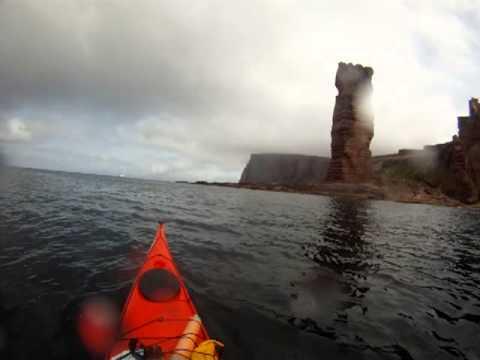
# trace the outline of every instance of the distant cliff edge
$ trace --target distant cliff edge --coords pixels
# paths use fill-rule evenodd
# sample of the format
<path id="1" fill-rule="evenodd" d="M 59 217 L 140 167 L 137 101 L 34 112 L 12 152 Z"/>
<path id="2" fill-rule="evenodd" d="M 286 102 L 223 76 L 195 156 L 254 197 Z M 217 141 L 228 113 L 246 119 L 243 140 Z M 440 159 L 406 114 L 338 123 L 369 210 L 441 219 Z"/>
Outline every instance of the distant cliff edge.
<path id="1" fill-rule="evenodd" d="M 327 171 L 330 158 L 324 157 L 293 154 L 256 154 L 251 155 L 249 160 L 241 175 L 240 184 L 270 184 L 297 185 L 316 184 L 320 182 L 325 178 Z"/>

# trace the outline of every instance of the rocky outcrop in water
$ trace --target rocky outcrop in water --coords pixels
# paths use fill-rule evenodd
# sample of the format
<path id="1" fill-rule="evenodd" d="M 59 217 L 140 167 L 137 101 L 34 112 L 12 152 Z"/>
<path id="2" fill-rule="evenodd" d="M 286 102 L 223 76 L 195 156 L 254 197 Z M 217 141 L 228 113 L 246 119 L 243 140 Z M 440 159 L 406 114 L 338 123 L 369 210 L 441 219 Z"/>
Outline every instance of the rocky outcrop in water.
<path id="1" fill-rule="evenodd" d="M 245 184 L 271 184 L 294 185 L 315 184 L 321 182 L 325 177 L 329 159 L 324 157 L 290 154 L 252 154 L 249 161 L 243 171 L 241 176 L 240 183 Z"/>
<path id="2" fill-rule="evenodd" d="M 338 92 L 335 103 L 331 133 L 331 159 L 327 174 L 326 180 L 330 182 L 365 182 L 371 178 L 371 153 L 369 147 L 374 134 L 373 127 L 373 116 L 369 109 L 368 103 L 371 90 L 371 82 L 374 69 L 360 65 L 347 64 L 342 62 L 338 66 L 335 82 Z"/>

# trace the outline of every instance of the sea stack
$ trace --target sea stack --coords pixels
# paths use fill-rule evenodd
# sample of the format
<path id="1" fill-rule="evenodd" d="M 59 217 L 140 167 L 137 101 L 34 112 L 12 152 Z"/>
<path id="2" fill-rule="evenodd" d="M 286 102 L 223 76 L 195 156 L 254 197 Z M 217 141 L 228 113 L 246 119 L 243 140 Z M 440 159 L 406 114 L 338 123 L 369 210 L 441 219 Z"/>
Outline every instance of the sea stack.
<path id="1" fill-rule="evenodd" d="M 372 173 L 370 144 L 374 134 L 373 125 L 373 115 L 370 109 L 369 100 L 372 89 L 371 82 L 374 70 L 370 67 L 340 62 L 336 74 L 335 85 L 338 90 L 333 115 L 333 122 L 331 132 L 331 158 L 325 181 L 354 183 L 367 182 L 371 177 Z"/>

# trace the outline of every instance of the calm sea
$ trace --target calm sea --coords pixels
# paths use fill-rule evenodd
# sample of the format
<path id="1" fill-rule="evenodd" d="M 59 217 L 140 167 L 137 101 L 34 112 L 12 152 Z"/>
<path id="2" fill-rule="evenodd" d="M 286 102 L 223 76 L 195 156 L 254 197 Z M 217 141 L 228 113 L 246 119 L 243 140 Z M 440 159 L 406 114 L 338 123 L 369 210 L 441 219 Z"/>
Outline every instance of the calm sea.
<path id="1" fill-rule="evenodd" d="M 480 359 L 480 211 L 374 201 L 357 201 L 316 196 L 267 192 L 57 172 L 10 168 L 0 170 L 0 356 L 10 359 L 50 359 L 87 358 L 75 332 L 75 320 L 79 304 L 86 299 L 102 296 L 121 308 L 134 277 L 150 245 L 159 221 L 165 222 L 172 252 L 211 335 L 226 343 L 224 359 Z"/>

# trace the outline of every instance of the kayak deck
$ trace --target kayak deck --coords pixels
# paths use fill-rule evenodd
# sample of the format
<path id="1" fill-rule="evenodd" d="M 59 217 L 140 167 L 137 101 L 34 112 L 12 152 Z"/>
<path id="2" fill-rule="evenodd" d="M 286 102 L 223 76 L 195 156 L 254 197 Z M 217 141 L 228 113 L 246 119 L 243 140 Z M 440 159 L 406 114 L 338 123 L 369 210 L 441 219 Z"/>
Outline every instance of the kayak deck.
<path id="1" fill-rule="evenodd" d="M 153 243 L 149 251 L 145 262 L 136 276 L 130 293 L 124 306 L 121 318 L 121 333 L 107 359 L 114 359 L 127 358 L 131 348 L 138 346 L 145 348 L 155 347 L 161 350 L 162 354 L 169 356 L 176 352 L 176 348 L 186 328 L 193 321 L 198 322 L 196 334 L 192 338 L 193 348 L 209 338 L 205 328 L 198 317 L 197 311 L 191 299 L 170 252 L 165 234 L 165 226 L 160 223 Z"/>

